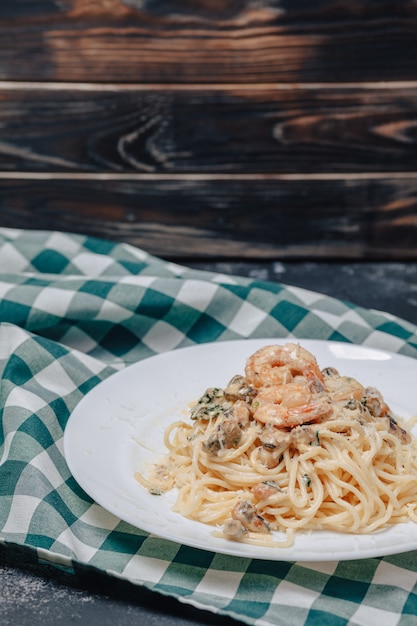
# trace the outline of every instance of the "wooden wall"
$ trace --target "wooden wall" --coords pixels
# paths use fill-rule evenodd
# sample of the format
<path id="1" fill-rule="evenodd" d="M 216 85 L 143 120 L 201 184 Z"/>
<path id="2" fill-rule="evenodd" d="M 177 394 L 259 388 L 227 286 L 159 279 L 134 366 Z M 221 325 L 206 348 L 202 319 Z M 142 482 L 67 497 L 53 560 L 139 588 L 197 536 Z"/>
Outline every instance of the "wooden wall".
<path id="1" fill-rule="evenodd" d="M 325 259 L 417 259 L 417 3 L 412 0 L 173 0 L 2 0 L 0 4 L 0 226 L 67 230 L 132 243 L 152 253 L 168 258 Z"/>

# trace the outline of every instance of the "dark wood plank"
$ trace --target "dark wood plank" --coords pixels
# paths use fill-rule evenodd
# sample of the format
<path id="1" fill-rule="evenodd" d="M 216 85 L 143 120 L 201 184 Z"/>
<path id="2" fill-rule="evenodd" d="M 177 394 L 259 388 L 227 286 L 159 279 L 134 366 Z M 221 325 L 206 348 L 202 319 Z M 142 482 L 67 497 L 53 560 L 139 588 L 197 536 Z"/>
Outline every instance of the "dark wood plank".
<path id="1" fill-rule="evenodd" d="M 289 179 L 265 176 L 218 178 L 213 177 L 175 178 L 153 176 L 117 179 L 48 177 L 33 179 L 22 179 L 17 176 L 12 180 L 0 180 L 0 224 L 8 227 L 71 231 L 134 244 L 154 254 L 167 258 L 236 258 L 293 259 L 297 258 L 417 260 L 417 181 L 413 177 L 369 178 L 333 178 Z"/>
<path id="2" fill-rule="evenodd" d="M 230 88 L 217 86 L 212 89 L 142 89 L 138 87 L 114 90 L 97 87 L 84 88 L 22 88 L 0 87 L 0 170 L 9 171 L 66 172 L 241 173 L 364 172 L 417 171 L 417 86 L 405 87 L 308 87 Z"/>
<path id="3" fill-rule="evenodd" d="M 61 3 L 54 0 L 29 1 L 3 0 L 0 4 L 0 79 L 54 81 L 222 83 L 227 82 L 247 83 L 277 82 L 412 80 L 416 79 L 417 37 L 417 4 L 412 0 L 386 1 L 360 0 L 350 3 L 333 0 L 266 0 L 259 4 L 250 0 L 217 2 L 180 0 L 156 2 L 148 0 L 67 0 Z"/>

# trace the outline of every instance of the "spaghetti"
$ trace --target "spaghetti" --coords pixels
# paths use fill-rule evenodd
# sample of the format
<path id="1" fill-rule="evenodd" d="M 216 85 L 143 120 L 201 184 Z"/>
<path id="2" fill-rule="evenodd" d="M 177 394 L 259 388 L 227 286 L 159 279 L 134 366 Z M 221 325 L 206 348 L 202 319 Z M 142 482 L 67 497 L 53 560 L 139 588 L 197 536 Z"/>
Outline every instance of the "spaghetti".
<path id="1" fill-rule="evenodd" d="M 254 542 L 272 541 L 273 531 L 283 531 L 287 537 L 276 545 L 291 546 L 295 532 L 303 530 L 329 530 L 350 533 L 370 533 L 394 524 L 417 519 L 417 442 L 393 414 L 378 390 L 364 387 L 354 378 L 341 375 L 333 368 L 320 369 L 314 356 L 299 345 L 289 343 L 261 348 L 247 359 L 244 376 L 235 376 L 225 388 L 209 388 L 191 409 L 189 422 L 176 422 L 167 429 L 164 438 L 168 453 L 155 467 L 148 478 L 138 474 L 137 479 L 156 495 L 177 488 L 178 494 L 174 509 L 185 516 L 214 526 L 217 532 L 231 539 Z"/>

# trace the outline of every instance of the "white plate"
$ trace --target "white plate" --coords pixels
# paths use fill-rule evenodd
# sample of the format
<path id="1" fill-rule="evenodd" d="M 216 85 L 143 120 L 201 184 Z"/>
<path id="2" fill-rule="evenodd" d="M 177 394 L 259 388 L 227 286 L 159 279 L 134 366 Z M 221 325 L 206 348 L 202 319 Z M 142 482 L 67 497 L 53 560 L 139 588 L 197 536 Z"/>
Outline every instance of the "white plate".
<path id="1" fill-rule="evenodd" d="M 72 474 L 80 485 L 96 502 L 119 518 L 152 534 L 177 542 L 210 551 L 245 557 L 273 560 L 290 560 L 313 561 L 352 559 L 380 556 L 417 549 L 417 523 L 400 524 L 373 535 L 352 535 L 321 531 L 297 534 L 293 547 L 283 549 L 249 545 L 213 536 L 213 527 L 189 520 L 170 510 L 176 495 L 172 492 L 162 496 L 152 496 L 134 478 L 135 471 L 143 471 L 164 455 L 163 434 L 168 423 L 186 417 L 186 408 L 210 386 L 224 386 L 235 373 L 243 373 L 244 361 L 258 348 L 278 340 L 248 340 L 203 344 L 158 355 L 132 365 L 106 379 L 85 396 L 71 415 L 64 434 L 65 456 Z M 376 386 L 396 413 L 407 418 L 417 411 L 417 360 L 385 351 L 338 342 L 300 340 L 301 344 L 316 356 L 321 367 L 333 365 L 343 374 L 352 375 L 366 386 Z"/>

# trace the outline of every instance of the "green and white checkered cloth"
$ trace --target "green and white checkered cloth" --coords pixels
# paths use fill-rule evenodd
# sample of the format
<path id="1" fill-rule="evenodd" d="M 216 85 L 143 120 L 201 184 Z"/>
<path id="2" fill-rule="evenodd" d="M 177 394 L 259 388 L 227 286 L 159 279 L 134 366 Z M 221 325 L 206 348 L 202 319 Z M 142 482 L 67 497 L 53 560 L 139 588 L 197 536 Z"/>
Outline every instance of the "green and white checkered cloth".
<path id="1" fill-rule="evenodd" d="M 231 616 L 248 624 L 354 626 L 376 624 L 387 626 L 417 624 L 417 551 L 388 557 L 344 562 L 303 563 L 263 561 L 214 554 L 165 541 L 126 524 L 100 508 L 81 489 L 70 474 L 63 455 L 63 431 L 72 410 L 90 389 L 117 370 L 157 353 L 199 343 L 259 337 L 284 338 L 288 336 L 352 342 L 417 357 L 417 330 L 413 325 L 385 313 L 368 310 L 309 291 L 273 283 L 191 270 L 153 257 L 134 247 L 65 233 L 0 229 L 0 362 L 1 384 L 0 460 L 0 542 L 4 549 L 18 549 L 20 556 L 73 571 L 78 567 L 91 567 L 207 610 Z"/>

